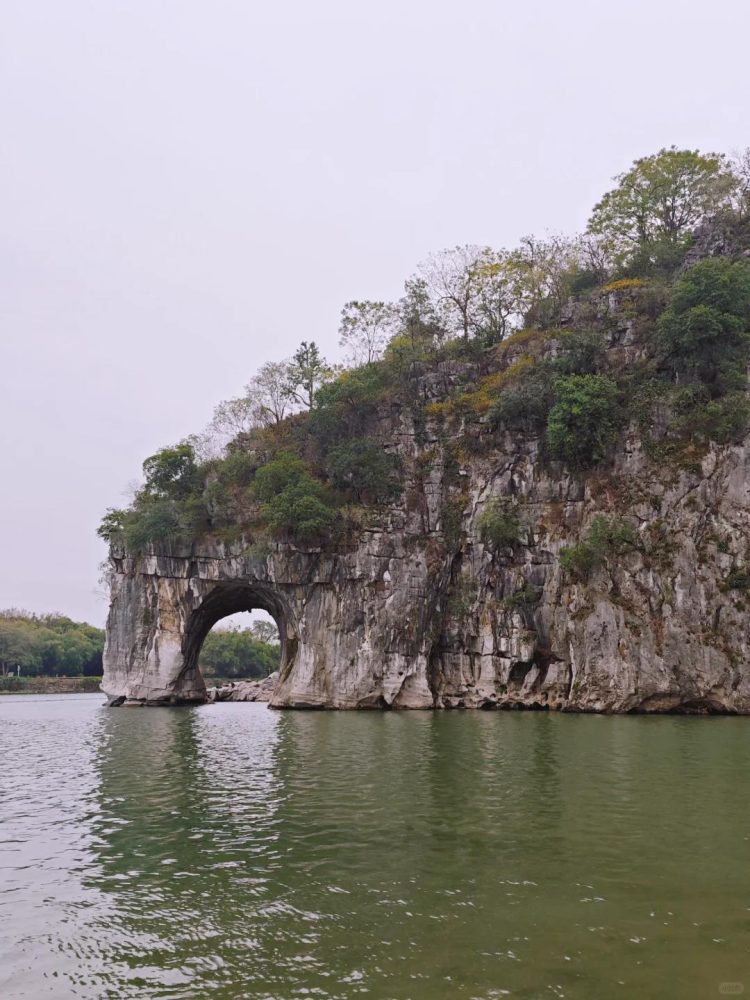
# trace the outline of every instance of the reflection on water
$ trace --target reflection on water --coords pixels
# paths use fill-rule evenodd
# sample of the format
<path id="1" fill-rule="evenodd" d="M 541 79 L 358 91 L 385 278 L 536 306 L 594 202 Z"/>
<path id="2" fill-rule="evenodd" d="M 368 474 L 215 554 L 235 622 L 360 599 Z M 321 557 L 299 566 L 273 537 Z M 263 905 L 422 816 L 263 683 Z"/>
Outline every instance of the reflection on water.
<path id="1" fill-rule="evenodd" d="M 750 788 L 750 719 L 606 718 L 505 713 L 274 713 L 259 705 L 224 704 L 189 710 L 103 710 L 97 696 L 0 698 L 0 941 L 0 996 L 14 998 L 347 998 L 519 998 L 717 997 L 722 983 L 743 983 L 750 994 Z"/>

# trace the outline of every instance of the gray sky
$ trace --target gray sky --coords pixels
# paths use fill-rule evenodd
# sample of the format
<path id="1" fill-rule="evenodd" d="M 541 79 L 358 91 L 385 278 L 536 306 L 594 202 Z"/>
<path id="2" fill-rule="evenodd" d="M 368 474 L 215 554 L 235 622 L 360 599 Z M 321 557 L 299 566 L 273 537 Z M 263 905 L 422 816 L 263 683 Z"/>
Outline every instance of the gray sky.
<path id="1" fill-rule="evenodd" d="M 525 232 L 579 231 L 596 199 L 634 158 L 669 144 L 727 151 L 750 144 L 750 84 L 747 70 L 748 0 L 634 0 L 624 5 L 601 0 L 451 0 L 258 2 L 235 0 L 3 0 L 0 9 L 2 339 L 0 343 L 0 427 L 3 476 L 0 492 L 0 605 L 59 611 L 100 624 L 107 604 L 95 591 L 104 548 L 94 533 L 105 507 L 123 504 L 123 488 L 138 475 L 143 457 L 205 426 L 217 401 L 236 394 L 261 363 L 288 355 L 301 339 L 314 339 L 335 358 L 339 308 L 348 298 L 393 298 L 425 254 L 461 242 L 513 245 Z"/>

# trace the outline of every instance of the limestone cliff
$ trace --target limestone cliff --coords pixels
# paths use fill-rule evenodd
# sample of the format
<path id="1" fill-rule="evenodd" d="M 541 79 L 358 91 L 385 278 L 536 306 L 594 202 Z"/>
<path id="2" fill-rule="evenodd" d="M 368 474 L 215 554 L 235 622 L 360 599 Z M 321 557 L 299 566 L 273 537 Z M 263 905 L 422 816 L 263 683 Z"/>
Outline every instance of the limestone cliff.
<path id="1" fill-rule="evenodd" d="M 209 535 L 194 543 L 130 556 L 116 543 L 111 547 L 112 600 L 108 623 L 103 688 L 112 703 L 166 703 L 204 700 L 206 690 L 197 666 L 200 644 L 214 623 L 229 613 L 260 607 L 279 622 L 283 648 L 280 678 L 270 703 L 276 707 L 378 708 L 528 707 L 583 711 L 750 711 L 749 612 L 742 591 L 731 586 L 731 574 L 745 563 L 750 515 L 750 441 L 698 449 L 689 461 L 666 463 L 645 445 L 643 431 L 630 422 L 606 466 L 576 474 L 545 458 L 538 433 L 491 427 L 486 416 L 471 414 L 446 419 L 440 408 L 460 387 L 475 384 L 480 374 L 472 361 L 446 361 L 416 378 L 419 407 L 392 399 L 377 412 L 370 431 L 401 457 L 406 479 L 398 500 L 365 518 L 357 535 L 346 542 L 309 547 L 248 537 L 226 544 Z M 582 538 L 598 514 L 628 519 L 637 541 L 615 559 L 605 559 L 583 582 L 561 568 L 560 551 Z M 612 363 L 632 366 L 642 355 L 638 321 L 624 294 L 599 295 L 591 309 Z M 493 547 L 482 540 L 481 515 L 496 500 L 512 500 L 523 527 L 516 542 Z M 528 338 L 511 338 L 499 354 L 498 371 L 510 371 L 530 349 Z M 648 418 L 651 442 L 661 434 L 658 406 Z M 560 344 L 550 335 L 538 350 L 553 357 Z"/>

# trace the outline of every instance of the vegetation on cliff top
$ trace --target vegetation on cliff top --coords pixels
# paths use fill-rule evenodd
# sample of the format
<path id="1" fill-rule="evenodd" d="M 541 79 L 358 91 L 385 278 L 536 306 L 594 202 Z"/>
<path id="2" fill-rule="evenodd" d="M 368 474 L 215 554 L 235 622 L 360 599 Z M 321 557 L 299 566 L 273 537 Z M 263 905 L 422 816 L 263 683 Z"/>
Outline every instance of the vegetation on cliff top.
<path id="1" fill-rule="evenodd" d="M 429 420 L 437 432 L 465 439 L 467 450 L 488 446 L 493 436 L 509 432 L 539 435 L 542 457 L 578 472 L 607 463 L 625 425 L 639 427 L 647 447 L 663 461 L 678 455 L 685 444 L 728 443 L 745 433 L 750 419 L 746 387 L 750 337 L 750 151 L 735 159 L 671 148 L 636 161 L 594 207 L 587 233 L 576 237 L 526 238 L 512 251 L 465 245 L 433 255 L 406 282 L 403 297 L 396 303 L 351 301 L 342 310 L 340 336 L 350 367 L 329 365 L 313 342 L 303 342 L 290 360 L 263 365 L 239 398 L 221 403 L 207 431 L 156 453 L 144 462 L 144 482 L 128 509 L 107 511 L 99 535 L 136 553 L 152 543 L 188 543 L 204 534 L 227 540 L 242 536 L 260 546 L 268 536 L 312 546 L 324 538 L 345 538 L 401 493 L 409 471 L 395 441 L 379 430 L 379 417 L 392 405 L 407 414 L 418 440 Z M 637 359 L 606 349 L 613 315 L 630 317 L 638 344 Z M 500 524 L 498 511 L 483 530 L 499 545 L 513 542 L 514 523 Z M 430 379 L 443 388 L 427 402 L 424 388 Z M 714 231 L 722 234 L 720 247 L 700 245 Z"/>

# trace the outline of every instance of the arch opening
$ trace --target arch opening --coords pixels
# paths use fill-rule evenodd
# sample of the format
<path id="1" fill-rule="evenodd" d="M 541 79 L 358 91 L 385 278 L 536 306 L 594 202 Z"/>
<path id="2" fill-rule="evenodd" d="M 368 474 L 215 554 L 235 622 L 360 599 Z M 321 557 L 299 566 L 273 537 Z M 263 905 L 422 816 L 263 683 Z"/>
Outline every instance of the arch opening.
<path id="1" fill-rule="evenodd" d="M 297 633 L 288 606 L 279 593 L 263 584 L 250 584 L 238 582 L 219 583 L 191 614 L 186 625 L 182 646 L 183 660 L 183 674 L 196 676 L 203 680 L 200 669 L 200 656 L 206 638 L 217 623 L 240 613 L 257 611 L 266 612 L 275 623 L 278 631 L 280 649 L 278 670 L 281 677 L 288 673 L 297 651 Z"/>

